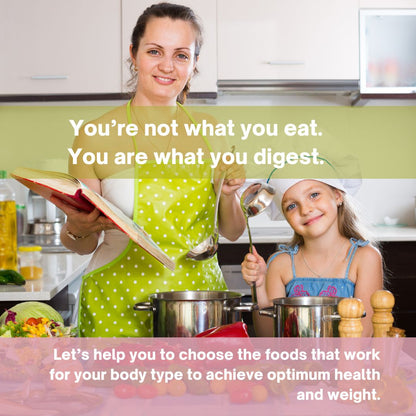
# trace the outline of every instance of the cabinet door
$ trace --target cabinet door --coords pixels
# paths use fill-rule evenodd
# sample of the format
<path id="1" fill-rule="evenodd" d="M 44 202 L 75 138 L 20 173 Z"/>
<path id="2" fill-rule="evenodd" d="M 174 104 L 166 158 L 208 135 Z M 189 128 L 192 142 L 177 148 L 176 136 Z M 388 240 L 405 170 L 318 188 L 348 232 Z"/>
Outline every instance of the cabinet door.
<path id="1" fill-rule="evenodd" d="M 217 87 L 216 83 L 217 79 L 217 55 L 216 32 L 217 28 L 216 19 L 216 2 L 212 0 L 181 0 L 178 3 L 191 7 L 202 23 L 203 29 L 203 44 L 200 57 L 197 65 L 199 72 L 191 82 L 191 93 L 217 92 Z M 134 0 L 122 0 L 122 30 L 123 80 L 123 91 L 129 91 L 127 84 L 131 77 L 128 65 L 130 40 L 131 34 L 138 18 L 147 6 L 157 3 L 153 0 L 144 0 L 140 1 Z"/>
<path id="2" fill-rule="evenodd" d="M 416 10 L 364 9 L 360 11 L 360 62 L 361 66 L 360 73 L 360 93 L 397 93 L 416 93 Z"/>
<path id="3" fill-rule="evenodd" d="M 218 0 L 218 80 L 244 79 L 248 80 L 265 79 L 287 80 L 320 79 L 330 80 L 337 79 L 349 80 L 358 78 L 359 67 L 358 62 L 358 0 L 299 0 L 295 1 L 281 0 L 259 0 L 254 4 L 249 0 Z"/>
<path id="4" fill-rule="evenodd" d="M 1 2 L 0 22 L 2 59 L 1 60 L 0 94 L 62 94 L 109 93 L 121 91 L 120 14 L 120 1 L 108 0 L 60 0 L 15 0 Z"/>
<path id="5" fill-rule="evenodd" d="M 361 8 L 388 8 L 392 9 L 409 8 L 416 8 L 416 0 L 360 0 L 359 4 Z"/>

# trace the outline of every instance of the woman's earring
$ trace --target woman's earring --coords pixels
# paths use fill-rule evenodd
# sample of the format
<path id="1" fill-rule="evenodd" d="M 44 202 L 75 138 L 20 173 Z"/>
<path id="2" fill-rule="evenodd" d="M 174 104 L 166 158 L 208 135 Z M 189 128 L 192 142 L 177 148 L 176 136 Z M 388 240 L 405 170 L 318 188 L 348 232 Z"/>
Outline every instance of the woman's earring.
<path id="1" fill-rule="evenodd" d="M 337 206 L 340 207 L 342 206 L 343 202 L 344 201 L 340 201 Z"/>

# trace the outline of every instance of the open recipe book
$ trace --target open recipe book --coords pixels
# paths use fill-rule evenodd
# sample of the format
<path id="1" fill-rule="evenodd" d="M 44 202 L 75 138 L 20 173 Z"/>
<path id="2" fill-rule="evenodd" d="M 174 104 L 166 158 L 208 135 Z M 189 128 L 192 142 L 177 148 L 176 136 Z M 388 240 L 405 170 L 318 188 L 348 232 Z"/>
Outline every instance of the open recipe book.
<path id="1" fill-rule="evenodd" d="M 17 168 L 11 174 L 12 177 L 36 193 L 49 200 L 54 196 L 77 208 L 90 212 L 96 207 L 108 218 L 114 222 L 118 227 L 122 231 L 126 234 L 135 242 L 161 263 L 171 270 L 174 270 L 175 264 L 154 242 L 144 230 L 118 208 L 74 177 L 68 174 L 58 172 L 37 170 L 26 168 Z"/>

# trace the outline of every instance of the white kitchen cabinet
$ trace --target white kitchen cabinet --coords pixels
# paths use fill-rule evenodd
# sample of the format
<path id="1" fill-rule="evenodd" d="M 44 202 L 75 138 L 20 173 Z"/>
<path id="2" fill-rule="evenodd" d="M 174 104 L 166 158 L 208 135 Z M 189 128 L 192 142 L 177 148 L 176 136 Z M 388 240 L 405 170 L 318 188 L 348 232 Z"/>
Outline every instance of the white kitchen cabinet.
<path id="1" fill-rule="evenodd" d="M 298 0 L 294 1 L 284 0 L 259 0 L 254 3 L 250 0 L 217 0 L 218 30 L 218 80 L 357 80 L 359 75 L 358 24 L 358 0 Z"/>
<path id="2" fill-rule="evenodd" d="M 178 3 L 191 7 L 202 23 L 203 29 L 203 44 L 200 57 L 197 65 L 199 72 L 191 82 L 191 93 L 215 93 L 217 90 L 217 52 L 216 35 L 217 25 L 216 4 L 216 0 L 180 0 Z M 145 8 L 157 2 L 153 0 L 144 0 L 140 1 L 134 0 L 122 0 L 122 49 L 123 67 L 122 76 L 123 92 L 129 91 L 127 83 L 131 77 L 128 64 L 129 54 L 130 37 L 139 15 L 143 12 Z"/>
<path id="3" fill-rule="evenodd" d="M 33 95 L 68 94 L 119 93 L 121 89 L 121 58 L 120 41 L 121 31 L 120 2 L 112 0 L 59 0 L 14 0 L 1 2 L 0 11 L 1 57 L 0 95 L 14 94 Z"/>
<path id="4" fill-rule="evenodd" d="M 359 4 L 360 8 L 378 8 L 376 9 L 385 8 L 393 9 L 410 8 L 416 8 L 416 0 L 360 0 Z"/>

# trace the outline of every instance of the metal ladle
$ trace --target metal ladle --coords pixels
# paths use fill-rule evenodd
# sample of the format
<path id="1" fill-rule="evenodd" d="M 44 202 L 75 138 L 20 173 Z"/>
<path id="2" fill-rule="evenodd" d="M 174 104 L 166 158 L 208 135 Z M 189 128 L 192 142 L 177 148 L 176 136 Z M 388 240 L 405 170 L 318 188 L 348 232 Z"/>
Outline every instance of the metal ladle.
<path id="1" fill-rule="evenodd" d="M 218 214 L 219 202 L 221 191 L 223 184 L 225 178 L 226 172 L 224 171 L 221 176 L 219 181 L 218 188 L 216 193 L 216 197 L 214 209 L 214 228 L 213 232 L 210 237 L 203 241 L 194 248 L 187 253 L 186 256 L 187 258 L 198 261 L 202 261 L 213 257 L 218 249 L 219 232 L 218 227 Z"/>
<path id="2" fill-rule="evenodd" d="M 261 213 L 269 206 L 272 201 L 276 191 L 275 191 L 274 187 L 267 183 L 256 182 L 248 186 L 241 196 L 240 203 L 246 222 L 249 241 L 249 252 L 253 253 L 253 246 L 251 233 L 248 219 Z M 257 296 L 256 285 L 254 282 L 251 286 L 252 303 L 257 305 Z"/>

